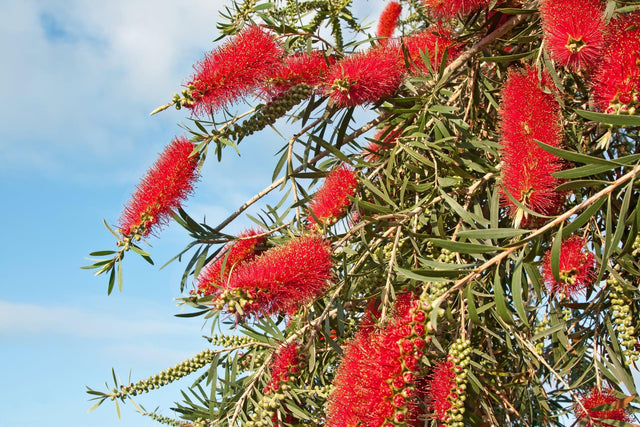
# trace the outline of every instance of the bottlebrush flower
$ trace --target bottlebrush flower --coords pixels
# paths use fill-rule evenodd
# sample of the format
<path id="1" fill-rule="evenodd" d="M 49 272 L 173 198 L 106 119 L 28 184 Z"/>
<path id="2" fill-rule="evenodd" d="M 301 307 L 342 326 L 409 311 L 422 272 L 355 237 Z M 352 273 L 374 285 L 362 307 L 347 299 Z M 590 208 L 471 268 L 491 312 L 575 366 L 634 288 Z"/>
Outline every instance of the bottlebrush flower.
<path id="1" fill-rule="evenodd" d="M 328 98 L 339 107 L 349 107 L 378 101 L 394 94 L 401 84 L 403 73 L 403 65 L 396 46 L 381 46 L 346 57 L 334 64 L 329 70 L 324 80 L 323 89 Z"/>
<path id="2" fill-rule="evenodd" d="M 270 365 L 270 372 L 271 378 L 264 391 L 265 394 L 271 392 L 277 392 L 280 388 L 281 383 L 285 383 L 289 381 L 291 375 L 299 372 L 299 366 L 300 360 L 298 352 L 298 348 L 296 343 L 290 343 L 280 347 L 275 354 Z"/>
<path id="3" fill-rule="evenodd" d="M 398 20 L 402 10 L 402 6 L 398 3 L 394 1 L 390 1 L 384 9 L 379 19 L 376 33 L 377 37 L 386 38 L 392 37 L 393 34 L 397 26 Z M 386 44 L 386 40 L 380 40 L 380 44 Z"/>
<path id="4" fill-rule="evenodd" d="M 593 92 L 596 104 L 602 110 L 608 113 L 622 113 L 635 114 L 640 107 L 640 10 L 626 15 L 622 15 L 612 20 L 608 26 L 603 49 L 603 55 L 599 63 L 598 69 L 594 77 Z"/>
<path id="5" fill-rule="evenodd" d="M 125 237 L 138 239 L 147 236 L 156 228 L 169 220 L 174 210 L 180 207 L 183 200 L 193 191 L 194 185 L 198 178 L 197 168 L 198 162 L 198 155 L 192 155 L 195 146 L 184 137 L 179 137 L 174 139 L 165 149 L 138 185 L 136 190 L 127 204 L 119 220 L 120 233 Z"/>
<path id="6" fill-rule="evenodd" d="M 238 235 L 238 240 L 227 245 L 220 253 L 217 257 L 203 268 L 197 278 L 197 289 L 199 294 L 203 296 L 215 295 L 221 291 L 231 272 L 239 264 L 252 261 L 261 253 L 260 248 L 266 241 L 266 236 L 258 236 L 264 232 L 260 230 L 249 229 Z"/>
<path id="7" fill-rule="evenodd" d="M 325 57 L 323 52 L 317 51 L 309 53 L 299 53 L 292 55 L 286 57 L 281 65 L 266 80 L 261 91 L 266 98 L 275 98 L 294 86 L 303 83 L 311 86 L 315 86 L 321 83 L 323 77 L 328 70 L 330 65 L 335 62 L 333 57 Z"/>
<path id="8" fill-rule="evenodd" d="M 210 111 L 214 112 L 229 105 L 237 99 L 248 94 L 267 77 L 271 76 L 281 63 L 283 51 L 276 41 L 275 37 L 258 26 L 250 26 L 240 32 L 222 46 L 208 53 L 204 59 L 194 66 L 195 74 L 186 85 L 193 102 L 186 105 L 196 114 L 206 113 Z"/>
<path id="9" fill-rule="evenodd" d="M 580 69 L 589 70 L 598 62 L 603 43 L 604 13 L 604 5 L 601 0 L 544 0 L 540 7 L 544 35 L 550 55 L 557 62 L 575 71 Z"/>
<path id="10" fill-rule="evenodd" d="M 502 181 L 504 188 L 511 196 L 530 210 L 545 215 L 555 214 L 561 205 L 563 198 L 561 193 L 554 190 L 560 181 L 551 175 L 561 169 L 562 163 L 558 157 L 543 150 L 534 142 L 537 140 L 552 146 L 559 146 L 562 141 L 561 114 L 559 105 L 549 90 L 547 84 L 551 79 L 545 74 L 540 82 L 535 69 L 528 67 L 524 71 L 510 70 L 502 92 L 502 103 L 499 110 L 502 151 L 501 156 L 504 163 L 502 170 Z M 511 217 L 515 217 L 516 226 L 529 223 L 528 214 L 520 208 L 501 190 L 503 204 L 507 206 Z"/>
<path id="11" fill-rule="evenodd" d="M 464 17 L 483 8 L 487 8 L 491 0 L 423 0 L 423 2 L 427 8 L 431 9 L 435 15 L 450 19 L 454 18 L 458 15 Z"/>
<path id="12" fill-rule="evenodd" d="M 226 284 L 227 296 L 238 294 L 243 316 L 266 316 L 278 313 L 282 314 L 295 312 L 300 306 L 309 302 L 326 289 L 332 276 L 331 272 L 332 264 L 329 245 L 319 236 L 302 236 L 291 240 L 285 244 L 268 250 L 251 262 L 238 265 Z M 230 311 L 234 311 L 235 307 L 229 306 Z"/>
<path id="13" fill-rule="evenodd" d="M 416 384 L 420 367 L 418 363 L 424 347 L 424 340 L 415 333 L 415 325 L 423 324 L 428 316 L 419 307 L 419 302 L 410 293 L 396 302 L 396 313 L 393 321 L 379 331 L 374 331 L 369 319 L 365 319 L 364 327 L 344 346 L 344 353 L 333 383 L 335 387 L 328 400 L 327 409 L 327 427 L 340 427 L 357 425 L 378 426 L 397 425 L 418 426 L 424 424 L 417 419 L 420 411 L 416 398 Z"/>
<path id="14" fill-rule="evenodd" d="M 316 219 L 321 223 L 331 225 L 339 218 L 345 214 L 351 204 L 350 196 L 354 196 L 357 185 L 357 173 L 343 164 L 329 173 L 326 177 L 322 186 L 314 195 L 309 205 L 309 213 L 308 220 L 311 225 L 316 224 Z"/>
<path id="15" fill-rule="evenodd" d="M 558 295 L 560 299 L 569 297 L 584 290 L 593 284 L 596 276 L 596 263 L 594 254 L 585 250 L 586 241 L 578 236 L 573 236 L 561 243 L 559 262 L 559 276 L 560 282 L 556 281 L 553 276 L 551 266 L 551 250 L 547 251 L 542 265 L 544 280 L 550 294 Z"/>
<path id="16" fill-rule="evenodd" d="M 454 363 L 450 360 L 445 360 L 437 363 L 433 368 L 431 372 L 426 386 L 428 399 L 428 406 L 430 411 L 434 414 L 438 420 L 444 421 L 447 411 L 452 407 L 451 396 L 455 391 L 457 384 L 455 380 L 456 376 L 455 367 Z"/>
<path id="17" fill-rule="evenodd" d="M 447 55 L 448 61 L 455 59 L 460 53 L 460 49 L 459 44 L 455 43 L 452 32 L 444 28 L 439 28 L 435 30 L 426 30 L 411 36 L 403 39 L 404 44 L 411 62 L 410 66 L 412 73 L 424 73 L 428 71 L 428 66 L 423 60 L 422 55 L 427 54 L 432 68 L 437 68 L 443 59 L 444 53 L 448 48 Z"/>
<path id="18" fill-rule="evenodd" d="M 592 418 L 607 419 L 625 422 L 629 422 L 631 418 L 629 412 L 626 408 L 620 408 L 616 409 L 599 411 L 590 409 L 602 405 L 612 403 L 618 400 L 610 389 L 602 389 L 601 391 L 594 387 L 588 395 L 582 396 L 581 403 L 587 411 L 586 414 L 581 406 L 576 404 L 574 408 L 576 416 L 579 420 L 587 418 L 587 415 Z M 595 420 L 590 421 L 586 420 L 587 426 L 590 427 L 593 425 L 611 426 L 613 425 Z"/>

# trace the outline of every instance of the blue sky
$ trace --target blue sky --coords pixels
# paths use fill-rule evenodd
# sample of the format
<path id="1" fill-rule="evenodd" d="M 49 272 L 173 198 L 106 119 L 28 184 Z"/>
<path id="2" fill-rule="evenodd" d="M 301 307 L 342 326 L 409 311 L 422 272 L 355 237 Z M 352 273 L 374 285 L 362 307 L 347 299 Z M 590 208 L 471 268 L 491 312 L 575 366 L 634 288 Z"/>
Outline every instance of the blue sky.
<path id="1" fill-rule="evenodd" d="M 106 280 L 80 268 L 89 252 L 114 248 L 114 240 L 102 224 L 103 217 L 113 225 L 137 182 L 167 143 L 182 132 L 177 123 L 186 121 L 186 113 L 170 110 L 150 118 L 147 113 L 169 100 L 192 71 L 192 64 L 213 47 L 220 2 L 205 0 L 113 0 L 105 3 L 86 0 L 0 0 L 0 51 L 3 55 L 0 70 L 0 219 L 3 241 L 0 259 L 0 361 L 0 427 L 29 426 L 150 426 L 155 424 L 126 407 L 119 422 L 113 405 L 108 402 L 90 414 L 85 386 L 102 390 L 113 366 L 124 382 L 131 368 L 133 380 L 146 377 L 204 349 L 202 319 L 177 319 L 174 298 L 179 296 L 178 282 L 184 265 L 176 264 L 160 271 L 130 256 L 124 262 L 124 292 L 106 296 Z M 197 219 L 206 215 L 210 223 L 221 219 L 270 182 L 273 155 L 282 144 L 275 135 L 263 135 L 243 142 L 241 159 L 229 151 L 220 165 L 210 158 L 195 196 L 186 203 L 187 210 Z M 187 238 L 178 227 L 170 226 L 163 231 L 160 239 L 151 239 L 153 258 L 160 266 L 186 244 Z M 149 410 L 159 405 L 163 415 L 172 416 L 169 407 L 189 380 L 137 399 Z M 229 227 L 227 232 L 238 232 L 250 223 L 246 219 Z"/>

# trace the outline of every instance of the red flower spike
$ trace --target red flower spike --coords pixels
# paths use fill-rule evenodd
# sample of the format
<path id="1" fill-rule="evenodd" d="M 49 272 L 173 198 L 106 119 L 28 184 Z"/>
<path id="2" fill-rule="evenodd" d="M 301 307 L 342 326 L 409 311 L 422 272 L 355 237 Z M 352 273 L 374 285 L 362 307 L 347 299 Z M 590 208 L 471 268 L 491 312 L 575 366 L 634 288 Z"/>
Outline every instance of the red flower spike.
<path id="1" fill-rule="evenodd" d="M 596 269 L 597 265 L 594 254 L 588 251 L 585 251 L 586 241 L 578 236 L 573 236 L 561 243 L 559 262 L 559 274 L 560 282 L 557 282 L 553 277 L 551 265 L 551 250 L 546 252 L 542 266 L 543 274 L 545 283 L 550 294 L 557 295 L 560 299 L 572 297 L 583 291 L 588 287 L 592 285 L 596 277 Z"/>
<path id="2" fill-rule="evenodd" d="M 331 57 L 326 58 L 322 52 L 318 51 L 314 51 L 310 53 L 298 53 L 286 57 L 282 63 L 265 82 L 260 91 L 266 99 L 272 99 L 281 95 L 286 91 L 299 84 L 303 83 L 312 86 L 320 84 L 330 65 L 336 61 Z"/>
<path id="3" fill-rule="evenodd" d="M 551 57 L 560 64 L 576 71 L 581 69 L 588 70 L 594 66 L 599 59 L 600 53 L 603 46 L 604 13 L 604 3 L 600 0 L 543 0 L 540 9 L 545 40 Z"/>
<path id="4" fill-rule="evenodd" d="M 193 191 L 194 185 L 198 178 L 197 166 L 198 162 L 198 155 L 192 155 L 195 146 L 184 137 L 177 137 L 169 144 L 139 183 L 135 192 L 125 207 L 118 222 L 121 235 L 135 238 L 146 237 L 156 228 L 167 222 L 171 217 L 174 210 L 180 207 L 183 200 Z"/>
<path id="5" fill-rule="evenodd" d="M 423 425 L 418 420 L 420 409 L 416 399 L 413 395 L 418 367 L 413 363 L 417 360 L 412 356 L 403 354 L 401 342 L 411 337 L 412 330 L 410 325 L 413 321 L 412 311 L 418 303 L 412 294 L 399 295 L 394 308 L 395 315 L 393 320 L 382 329 L 373 332 L 371 326 L 358 331 L 352 340 L 345 345 L 343 358 L 336 372 L 334 383 L 335 388 L 329 398 L 327 406 L 327 427 L 340 427 L 356 425 L 382 426 L 398 420 L 397 415 L 402 414 L 402 420 L 408 426 Z M 414 367 L 415 372 L 408 372 L 402 363 L 408 359 L 412 359 L 409 363 Z"/>
<path id="6" fill-rule="evenodd" d="M 187 84 L 193 103 L 187 106 L 196 114 L 215 112 L 253 91 L 260 83 L 273 74 L 281 64 L 283 50 L 278 44 L 273 34 L 267 32 L 258 26 L 250 26 L 237 34 L 222 46 L 208 53 L 204 59 L 193 67 L 196 72 Z"/>
<path id="7" fill-rule="evenodd" d="M 514 69 L 510 70 L 502 92 L 502 102 L 500 109 L 502 150 L 501 157 L 504 164 L 502 170 L 502 182 L 507 192 L 516 200 L 533 211 L 545 215 L 552 215 L 557 212 L 563 201 L 562 193 L 555 191 L 555 187 L 561 182 L 551 175 L 562 169 L 562 162 L 558 157 L 545 151 L 536 144 L 537 140 L 552 146 L 559 146 L 562 141 L 562 133 L 560 107 L 548 88 L 546 83 L 551 81 L 547 74 L 543 74 L 542 82 L 538 79 L 536 70 L 528 66 L 523 72 Z M 516 226 L 520 224 L 526 225 L 529 221 L 528 215 L 520 208 L 501 190 L 503 204 L 508 207 L 509 215 L 515 218 Z"/>
<path id="8" fill-rule="evenodd" d="M 379 19 L 377 29 L 376 36 L 381 37 L 388 38 L 392 36 L 397 26 L 398 20 L 401 13 L 402 7 L 399 3 L 392 1 L 384 8 Z M 378 41 L 382 44 L 386 44 L 387 40 L 386 39 Z"/>
<path id="9" fill-rule="evenodd" d="M 640 24 L 640 10 L 626 15 L 622 15 L 611 21 L 607 29 L 602 55 L 598 69 L 594 77 L 593 92 L 597 107 L 608 113 L 626 113 L 631 114 L 636 113 L 640 108 Z"/>
<path id="10" fill-rule="evenodd" d="M 629 422 L 631 418 L 629 411 L 625 408 L 621 408 L 605 411 L 590 410 L 592 408 L 606 404 L 615 402 L 618 400 L 610 389 L 604 389 L 601 391 L 594 387 L 588 395 L 582 396 L 581 401 L 582 405 L 587 409 L 586 415 L 581 406 L 576 404 L 574 407 L 577 419 L 583 419 L 587 417 L 587 415 L 592 418 L 608 419 L 626 422 Z M 595 420 L 587 421 L 587 426 L 590 427 L 594 425 L 611 426 L 613 425 Z"/>
<path id="11" fill-rule="evenodd" d="M 239 264 L 252 261 L 260 254 L 259 247 L 266 242 L 266 236 L 252 237 L 263 233 L 263 230 L 258 230 L 250 229 L 243 232 L 238 236 L 238 240 L 230 243 L 223 249 L 217 257 L 202 269 L 196 281 L 198 293 L 204 296 L 219 294 L 224 287 L 233 268 Z"/>
<path id="12" fill-rule="evenodd" d="M 308 220 L 311 225 L 316 224 L 316 219 L 322 223 L 330 225 L 346 213 L 347 209 L 351 204 L 350 196 L 354 196 L 357 185 L 357 175 L 355 171 L 343 165 L 331 171 L 326 177 L 322 186 L 314 195 L 312 200 L 309 205 L 309 210 L 313 215 L 308 215 Z"/>
<path id="13" fill-rule="evenodd" d="M 453 368 L 453 363 L 449 361 L 441 361 L 435 365 L 430 374 L 426 388 L 428 392 L 428 406 L 430 411 L 433 412 L 437 419 L 441 421 L 445 421 L 447 411 L 451 408 L 452 404 L 450 400 L 451 394 L 456 386 L 456 374 Z"/>
<path id="14" fill-rule="evenodd" d="M 228 282 L 227 288 L 231 291 L 255 291 L 255 299 L 243 308 L 244 315 L 266 316 L 278 313 L 282 314 L 295 312 L 300 306 L 309 302 L 325 290 L 332 276 L 331 271 L 332 265 L 330 247 L 323 239 L 317 236 L 302 236 L 291 240 L 284 245 L 268 250 L 251 262 L 238 265 Z"/>
<path id="15" fill-rule="evenodd" d="M 289 380 L 290 374 L 297 372 L 300 361 L 298 353 L 298 346 L 294 343 L 290 343 L 279 348 L 275 354 L 271 362 L 270 367 L 271 378 L 267 386 L 267 389 L 272 390 L 279 390 L 281 382 L 286 382 Z"/>
<path id="16" fill-rule="evenodd" d="M 394 94 L 401 83 L 404 69 L 398 48 L 390 44 L 386 46 L 381 46 L 343 58 L 330 68 L 324 80 L 323 87 L 324 93 L 329 97 L 331 102 L 340 107 L 350 107 L 379 101 Z"/>
<path id="17" fill-rule="evenodd" d="M 472 13 L 489 6 L 490 0 L 423 0 L 423 2 L 427 8 L 431 9 L 434 15 L 450 19 L 454 18 L 458 15 L 465 17 Z"/>
<path id="18" fill-rule="evenodd" d="M 403 42 L 406 48 L 411 62 L 410 67 L 412 73 L 417 74 L 427 73 L 429 69 L 422 57 L 426 52 L 430 61 L 431 68 L 436 69 L 442 62 L 445 50 L 447 50 L 447 60 L 450 62 L 459 56 L 461 52 L 459 43 L 455 43 L 453 33 L 445 28 L 439 28 L 435 30 L 426 30 L 411 36 L 403 39 Z"/>

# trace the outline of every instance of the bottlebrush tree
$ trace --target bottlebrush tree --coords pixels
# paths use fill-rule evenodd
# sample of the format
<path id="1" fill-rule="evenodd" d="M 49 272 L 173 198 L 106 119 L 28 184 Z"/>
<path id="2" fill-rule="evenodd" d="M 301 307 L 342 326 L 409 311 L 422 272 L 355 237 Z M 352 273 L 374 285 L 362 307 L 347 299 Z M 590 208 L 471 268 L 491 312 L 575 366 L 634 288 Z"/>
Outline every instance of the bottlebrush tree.
<path id="1" fill-rule="evenodd" d="M 178 426 L 309 426 L 513 426 L 574 425 L 637 426 L 640 310 L 640 3 L 611 0 L 423 0 L 390 1 L 377 21 L 364 26 L 351 0 L 247 1 L 230 4 L 218 24 L 224 39 L 196 65 L 180 92 L 153 113 L 172 107 L 183 109 L 194 124 L 186 135 L 176 137 L 139 185 L 112 231 L 118 248 L 91 253 L 97 260 L 88 267 L 108 276 L 108 292 L 122 285 L 124 255 L 133 252 L 151 260 L 142 244 L 173 218 L 193 239 L 179 256 L 186 261 L 184 278 L 175 287 L 191 316 L 203 315 L 213 331 L 201 353 L 147 379 L 87 391 L 96 402 L 132 403 L 139 411 L 163 424 Z M 266 126 L 278 127 L 287 120 L 296 126 L 274 162 L 274 180 L 229 217 L 210 226 L 181 208 L 186 197 L 197 197 L 196 181 L 208 180 L 198 172 L 205 161 L 224 161 L 225 150 L 250 146 Z M 194 373 L 171 417 L 136 406 L 134 397 Z M 277 208 L 265 207 L 255 226 L 234 237 L 224 229 L 270 192 L 283 192 Z M 243 112 L 240 101 L 256 104 Z"/>

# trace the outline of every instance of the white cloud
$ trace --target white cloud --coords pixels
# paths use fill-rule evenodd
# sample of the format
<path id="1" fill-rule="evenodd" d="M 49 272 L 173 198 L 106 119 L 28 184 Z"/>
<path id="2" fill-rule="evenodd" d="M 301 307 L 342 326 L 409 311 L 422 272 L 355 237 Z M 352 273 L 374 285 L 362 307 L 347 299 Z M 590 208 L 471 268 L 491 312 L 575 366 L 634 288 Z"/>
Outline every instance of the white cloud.
<path id="1" fill-rule="evenodd" d="M 130 341 L 161 336 L 179 336 L 199 334 L 199 324 L 192 322 L 181 322 L 174 318 L 163 319 L 152 311 L 138 308 L 134 310 L 125 310 L 118 306 L 117 313 L 102 312 L 70 306 L 48 306 L 24 303 L 9 302 L 0 300 L 0 337 L 16 337 L 27 338 L 37 336 L 64 336 L 73 338 L 116 339 L 120 340 L 125 333 Z M 128 317 L 122 313 L 132 313 Z"/>
<path id="2" fill-rule="evenodd" d="M 80 170 L 84 164 L 77 159 L 106 158 L 111 166 L 114 158 L 122 158 L 122 168 L 139 162 L 139 153 L 153 143 L 153 153 L 171 138 L 173 131 L 180 132 L 172 123 L 184 114 L 168 113 L 158 118 L 148 119 L 146 114 L 158 105 L 169 100 L 191 73 L 191 65 L 214 46 L 211 42 L 216 36 L 214 23 L 218 20 L 219 2 L 206 0 L 172 1 L 115 0 L 107 2 L 97 2 L 90 0 L 60 0 L 46 1 L 27 0 L 18 2 L 0 2 L 0 15 L 4 18 L 0 30 L 0 43 L 4 66 L 0 68 L 0 115 L 4 124 L 0 127 L 0 161 L 3 168 L 45 170 L 51 173 L 73 173 L 65 164 L 73 160 Z M 149 141 L 153 136 L 166 135 L 166 141 Z"/>

